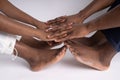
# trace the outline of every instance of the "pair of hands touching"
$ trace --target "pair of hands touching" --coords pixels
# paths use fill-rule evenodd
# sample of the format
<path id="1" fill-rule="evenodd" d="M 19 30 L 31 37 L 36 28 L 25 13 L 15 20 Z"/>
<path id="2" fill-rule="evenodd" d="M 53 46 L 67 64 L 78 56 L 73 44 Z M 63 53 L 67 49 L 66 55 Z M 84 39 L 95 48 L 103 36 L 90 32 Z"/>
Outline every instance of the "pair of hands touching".
<path id="1" fill-rule="evenodd" d="M 53 19 L 54 20 L 50 20 L 42 26 L 45 26 L 41 28 L 43 29 L 41 29 L 43 33 L 42 34 L 42 39 L 45 40 L 49 40 L 47 41 L 51 40 L 54 40 L 56 42 L 60 42 L 65 41 L 71 39 L 85 37 L 85 35 L 86 35 L 90 32 L 87 30 L 87 26 L 86 24 L 82 24 L 84 20 L 83 18 L 82 20 L 79 14 L 75 14 L 75 15 L 68 16 L 64 16 Z M 49 25 L 49 27 L 47 26 L 44 25 Z"/>

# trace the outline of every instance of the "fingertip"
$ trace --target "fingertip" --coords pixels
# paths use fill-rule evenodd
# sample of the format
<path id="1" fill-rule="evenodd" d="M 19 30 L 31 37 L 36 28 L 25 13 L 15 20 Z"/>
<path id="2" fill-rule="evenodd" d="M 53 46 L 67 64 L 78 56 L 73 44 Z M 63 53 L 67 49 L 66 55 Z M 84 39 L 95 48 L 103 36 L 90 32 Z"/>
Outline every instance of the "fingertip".
<path id="1" fill-rule="evenodd" d="M 64 42 L 66 40 L 62 39 L 58 39 L 60 40 L 57 40 L 57 42 Z"/>
<path id="2" fill-rule="evenodd" d="M 62 42 L 59 40 L 55 39 L 55 42 Z"/>
<path id="3" fill-rule="evenodd" d="M 61 22 L 65 22 L 66 20 L 67 19 L 63 19 L 62 21 L 61 19 Z"/>
<path id="4" fill-rule="evenodd" d="M 52 43 L 49 41 L 47 41 L 47 44 L 50 46 L 52 46 Z"/>
<path id="5" fill-rule="evenodd" d="M 75 22 L 71 22 L 67 24 L 70 26 L 74 24 L 74 23 Z"/>
<path id="6" fill-rule="evenodd" d="M 45 32 L 49 32 L 48 28 L 46 31 L 45 29 Z"/>
<path id="7" fill-rule="evenodd" d="M 51 38 L 49 34 L 47 37 L 49 40 Z"/>
<path id="8" fill-rule="evenodd" d="M 68 26 L 67 29 L 72 29 L 73 27 L 72 26 Z"/>
<path id="9" fill-rule="evenodd" d="M 53 24 L 53 22 L 49 21 L 44 24 L 49 25 Z"/>
<path id="10" fill-rule="evenodd" d="M 50 26 L 47 30 L 47 31 L 51 31 L 53 28 Z"/>
<path id="11" fill-rule="evenodd" d="M 47 22 L 44 23 L 47 25 L 49 25 L 49 23 Z"/>
<path id="12" fill-rule="evenodd" d="M 66 35 L 68 34 L 64 34 L 64 37 L 68 36 Z"/>

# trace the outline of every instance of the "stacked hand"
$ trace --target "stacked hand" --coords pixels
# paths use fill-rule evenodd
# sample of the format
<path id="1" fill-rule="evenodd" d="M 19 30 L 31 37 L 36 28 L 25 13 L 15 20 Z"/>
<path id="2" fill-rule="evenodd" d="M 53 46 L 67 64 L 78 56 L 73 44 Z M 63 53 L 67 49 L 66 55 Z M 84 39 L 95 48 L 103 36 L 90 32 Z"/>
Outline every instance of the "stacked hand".
<path id="1" fill-rule="evenodd" d="M 46 32 L 49 33 L 48 38 L 49 39 L 55 40 L 56 42 L 60 42 L 75 38 L 79 38 L 83 37 L 88 34 L 87 25 L 88 24 L 82 24 L 82 23 L 84 19 L 81 19 L 79 15 L 77 13 L 76 15 L 68 16 L 64 16 L 57 18 L 53 20 L 48 21 L 48 23 L 46 24 L 52 25 L 50 27 L 46 29 Z"/>
<path id="2" fill-rule="evenodd" d="M 38 33 L 40 33 L 40 35 L 39 35 L 41 40 L 46 41 L 47 41 L 47 43 L 51 46 L 61 44 L 59 43 L 58 43 L 54 41 L 53 41 L 52 37 L 50 40 L 47 36 L 51 33 L 46 33 L 46 31 L 45 30 L 49 28 L 50 25 L 46 23 L 42 22 L 38 22 L 34 25 L 37 27 L 38 31 Z M 38 38 L 39 38 L 39 37 L 38 36 Z"/>

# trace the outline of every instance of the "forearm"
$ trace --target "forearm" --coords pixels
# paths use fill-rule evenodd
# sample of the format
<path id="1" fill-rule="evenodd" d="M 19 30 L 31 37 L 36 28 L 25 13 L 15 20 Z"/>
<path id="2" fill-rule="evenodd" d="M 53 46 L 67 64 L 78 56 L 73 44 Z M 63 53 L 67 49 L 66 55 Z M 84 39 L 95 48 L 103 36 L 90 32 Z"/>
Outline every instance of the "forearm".
<path id="1" fill-rule="evenodd" d="M 16 20 L 11 19 L 8 17 L 1 14 L 0 15 L 0 31 L 6 32 L 11 34 L 23 36 L 28 36 L 32 37 L 36 36 L 36 31 L 37 33 L 36 29 L 33 28 L 29 26 L 23 24 L 15 21 Z"/>
<path id="2" fill-rule="evenodd" d="M 0 3 L 2 6 L 0 8 L 1 11 L 8 16 L 12 18 L 20 21 L 26 23 L 30 24 L 34 26 L 36 26 L 36 23 L 39 22 L 39 21 L 29 15 L 17 8 L 13 5 L 7 0 L 0 0 L 3 2 Z"/>
<path id="3" fill-rule="evenodd" d="M 88 31 L 91 32 L 97 30 L 102 30 L 112 28 L 120 27 L 120 5 L 116 7 L 110 11 L 103 15 L 85 24 L 88 24 Z"/>
<path id="4" fill-rule="evenodd" d="M 93 0 L 89 5 L 79 12 L 79 14 L 82 20 L 83 19 L 84 20 L 93 14 L 111 5 L 115 0 Z"/>

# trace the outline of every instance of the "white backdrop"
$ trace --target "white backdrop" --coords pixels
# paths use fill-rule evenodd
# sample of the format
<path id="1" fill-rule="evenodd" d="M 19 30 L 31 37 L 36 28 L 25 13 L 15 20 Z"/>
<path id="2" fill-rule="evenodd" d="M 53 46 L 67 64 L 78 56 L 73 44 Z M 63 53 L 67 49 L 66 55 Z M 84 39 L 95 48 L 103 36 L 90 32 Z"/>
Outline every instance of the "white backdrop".
<path id="1" fill-rule="evenodd" d="M 65 57 L 58 63 L 50 66 L 38 72 L 31 72 L 33 71 L 29 70 L 29 66 L 25 60 L 18 58 L 14 61 L 11 60 L 11 56 L 5 55 L 0 55 L 0 80 L 66 80 L 64 79 L 73 80 L 119 80 L 120 78 L 119 73 L 120 75 L 120 54 L 117 54 L 113 59 L 110 67 L 109 70 L 105 71 L 97 71 L 89 68 L 83 65 L 76 61 L 70 53 L 68 50 L 67 53 Z M 42 21 L 46 21 L 53 18 L 64 15 L 69 15 L 74 14 L 78 12 L 82 9 L 93 0 L 10 0 L 10 2 L 14 4 L 14 5 L 30 15 Z M 87 21 L 92 19 L 99 15 L 103 14 L 107 10 L 104 10 L 90 17 Z"/>

